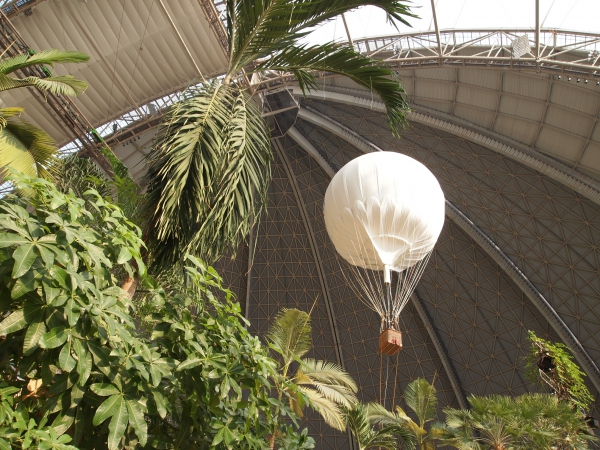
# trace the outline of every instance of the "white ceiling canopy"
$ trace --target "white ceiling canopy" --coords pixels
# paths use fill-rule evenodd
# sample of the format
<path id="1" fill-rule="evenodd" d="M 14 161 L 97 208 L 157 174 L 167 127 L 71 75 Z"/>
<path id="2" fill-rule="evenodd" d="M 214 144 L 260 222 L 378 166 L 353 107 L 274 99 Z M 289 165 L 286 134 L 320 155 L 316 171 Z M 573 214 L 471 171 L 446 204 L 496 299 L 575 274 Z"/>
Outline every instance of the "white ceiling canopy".
<path id="1" fill-rule="evenodd" d="M 438 25 L 440 29 L 495 29 L 506 28 L 535 29 L 535 0 L 435 0 Z M 398 30 L 392 25 L 386 22 L 385 13 L 376 7 L 368 6 L 346 14 L 348 28 L 353 39 L 421 31 L 435 29 L 432 14 L 432 0 L 411 0 L 412 11 L 420 18 L 408 18 L 412 28 L 399 23 Z M 545 28 L 597 32 L 597 20 L 600 15 L 600 3 L 596 0 L 572 0 L 568 1 L 548 0 L 540 0 L 540 27 Z M 307 39 L 315 43 L 333 40 L 344 41 L 348 39 L 344 25 L 340 17 L 314 31 Z"/>
<path id="2" fill-rule="evenodd" d="M 88 64 L 57 66 L 53 71 L 58 74 L 71 74 L 88 82 L 90 88 L 74 101 L 94 127 L 132 110 L 139 109 L 148 102 L 184 87 L 194 80 L 221 74 L 226 68 L 226 57 L 198 1 L 155 0 L 67 1 L 52 0 L 34 3 L 30 13 L 15 15 L 11 20 L 27 44 L 35 51 L 51 48 L 80 50 L 90 55 Z M 60 144 L 70 140 L 28 90 L 18 90 L 3 94 L 3 104 L 24 106 L 29 119 L 48 131 Z"/>

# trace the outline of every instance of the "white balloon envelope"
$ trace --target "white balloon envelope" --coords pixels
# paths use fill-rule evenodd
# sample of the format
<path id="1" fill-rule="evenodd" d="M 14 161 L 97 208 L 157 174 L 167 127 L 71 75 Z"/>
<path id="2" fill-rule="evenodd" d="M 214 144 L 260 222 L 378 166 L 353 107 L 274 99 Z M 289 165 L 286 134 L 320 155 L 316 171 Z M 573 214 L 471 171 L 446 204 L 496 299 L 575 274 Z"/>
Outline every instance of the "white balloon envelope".
<path id="1" fill-rule="evenodd" d="M 337 251 L 355 270 L 354 277 L 362 291 L 368 291 L 369 306 L 382 314 L 382 325 L 392 327 L 397 324 L 398 316 L 411 294 L 443 227 L 445 212 L 445 201 L 443 192 L 435 176 L 421 163 L 405 155 L 394 152 L 374 152 L 359 157 L 346 164 L 333 178 L 325 194 L 324 211 L 326 229 Z M 383 282 L 371 278 L 383 270 Z M 386 292 L 391 290 L 391 284 L 396 284 L 396 296 Z"/>

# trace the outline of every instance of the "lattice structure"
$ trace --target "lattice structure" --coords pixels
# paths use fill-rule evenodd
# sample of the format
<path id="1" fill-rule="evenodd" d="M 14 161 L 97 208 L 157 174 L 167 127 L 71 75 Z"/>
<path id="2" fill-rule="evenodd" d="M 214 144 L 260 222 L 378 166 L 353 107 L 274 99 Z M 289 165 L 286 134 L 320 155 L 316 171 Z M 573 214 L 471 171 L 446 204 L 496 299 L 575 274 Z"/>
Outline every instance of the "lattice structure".
<path id="1" fill-rule="evenodd" d="M 255 331 L 262 335 L 280 307 L 299 307 L 308 311 L 318 296 L 313 314 L 315 347 L 311 356 L 341 363 L 356 378 L 363 401 L 383 401 L 389 407 L 402 403 L 401 392 L 412 379 L 422 377 L 435 382 L 440 398 L 439 412 L 446 406 L 458 407 L 467 395 L 517 395 L 535 388 L 524 376 L 524 357 L 528 350 L 527 329 L 555 342 L 561 340 L 552 324 L 548 322 L 520 287 L 481 244 L 473 240 L 460 223 L 448 219 L 417 290 L 421 311 L 412 301 L 400 316 L 404 348 L 396 357 L 382 357 L 377 353 L 378 317 L 357 298 L 344 279 L 337 256 L 324 227 L 322 205 L 329 178 L 322 161 L 335 171 L 365 151 L 345 138 L 303 119 L 301 113 L 294 127 L 320 153 L 321 163 L 288 135 L 278 141 L 268 211 L 257 230 L 255 256 L 251 271 L 250 295 L 241 274 L 248 265 L 246 248 L 224 271 L 241 298 L 248 298 L 249 318 Z M 599 298 L 600 216 L 598 205 L 560 183 L 502 154 L 443 131 L 415 122 L 399 141 L 391 136 L 382 113 L 363 107 L 313 100 L 301 100 L 301 109 L 309 108 L 348 128 L 380 148 L 402 152 L 425 163 L 439 180 L 448 199 L 505 253 L 562 318 L 594 362 L 600 357 L 600 339 L 597 332 L 600 321 Z M 350 448 L 346 436 L 328 429 L 314 413 L 306 419 L 319 448 Z M 422 318 L 424 313 L 430 319 L 429 330 Z M 325 274 L 326 284 L 319 279 L 319 269 Z M 331 304 L 324 304 L 324 288 Z M 597 389 L 589 382 L 590 390 L 597 396 Z"/>
<path id="2" fill-rule="evenodd" d="M 430 66 L 466 66 L 520 68 L 546 70 L 558 73 L 568 73 L 596 78 L 600 76 L 600 54 L 596 54 L 600 41 L 600 35 L 551 29 L 541 29 L 537 32 L 530 29 L 476 30 L 450 29 L 452 30 L 440 30 L 439 34 L 430 31 L 404 34 L 396 36 L 369 38 L 354 41 L 354 45 L 357 50 L 382 58 L 403 68 Z M 518 57 L 512 53 L 516 41 L 521 50 Z"/>

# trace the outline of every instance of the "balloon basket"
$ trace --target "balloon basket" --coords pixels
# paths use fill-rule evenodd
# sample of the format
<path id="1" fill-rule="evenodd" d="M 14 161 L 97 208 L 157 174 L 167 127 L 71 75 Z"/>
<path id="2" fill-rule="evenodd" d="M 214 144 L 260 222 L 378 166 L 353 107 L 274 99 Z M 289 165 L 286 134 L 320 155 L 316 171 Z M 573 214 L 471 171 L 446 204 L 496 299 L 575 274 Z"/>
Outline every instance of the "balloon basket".
<path id="1" fill-rule="evenodd" d="M 381 333 L 379 337 L 379 352 L 387 355 L 392 356 L 398 353 L 402 348 L 402 332 L 389 328 Z"/>

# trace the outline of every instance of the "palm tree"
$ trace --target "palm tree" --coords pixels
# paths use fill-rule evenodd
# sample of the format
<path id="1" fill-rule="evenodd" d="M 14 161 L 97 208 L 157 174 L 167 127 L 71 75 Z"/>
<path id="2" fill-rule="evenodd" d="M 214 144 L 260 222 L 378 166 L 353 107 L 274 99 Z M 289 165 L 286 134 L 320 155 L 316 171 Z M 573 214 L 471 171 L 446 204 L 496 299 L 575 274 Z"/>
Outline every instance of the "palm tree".
<path id="1" fill-rule="evenodd" d="M 18 70 L 34 66 L 40 66 L 70 63 L 79 63 L 89 61 L 89 56 L 84 53 L 75 51 L 53 49 L 49 49 L 35 53 L 24 53 L 11 57 L 0 60 L 0 91 L 4 91 L 17 88 L 28 87 L 34 87 L 43 92 L 49 92 L 55 95 L 61 95 L 76 96 L 84 92 L 88 86 L 86 82 L 76 79 L 71 76 L 52 76 L 46 69 L 45 71 L 49 76 L 41 78 L 34 76 L 30 76 L 23 78 L 17 78 L 8 75 Z"/>
<path id="2" fill-rule="evenodd" d="M 359 450 L 375 449 L 376 448 L 388 450 L 396 450 L 398 443 L 398 435 L 402 430 L 393 425 L 386 425 L 379 427 L 375 424 L 376 422 L 370 412 L 373 408 L 373 404 L 368 406 L 358 403 L 353 408 L 346 411 L 346 415 L 348 426 L 354 438 Z M 412 448 L 412 444 L 411 437 L 404 434 L 404 442 L 408 448 Z"/>
<path id="3" fill-rule="evenodd" d="M 283 381 L 291 382 L 299 387 L 299 393 L 286 387 L 289 383 L 275 383 L 281 387 L 280 397 L 284 394 L 289 397 L 291 407 L 300 418 L 303 414 L 302 409 L 304 405 L 302 395 L 307 398 L 311 406 L 319 412 L 327 424 L 339 430 L 344 430 L 346 426 L 344 414 L 340 407 L 352 409 L 357 401 L 356 397 L 357 387 L 351 376 L 336 364 L 310 359 L 302 359 L 312 347 L 310 315 L 297 309 L 283 309 L 276 317 L 268 333 L 268 339 L 271 347 L 280 361 L 280 373 Z M 292 366 L 295 362 L 299 366 L 293 371 Z"/>
<path id="4" fill-rule="evenodd" d="M 57 147 L 54 139 L 42 130 L 31 124 L 16 118 L 25 111 L 21 108 L 1 108 L 0 113 L 0 177 L 5 177 L 8 166 L 28 175 L 49 178 L 57 162 L 56 157 Z M 88 61 L 89 56 L 80 52 L 51 49 L 31 54 L 21 54 L 0 60 L 0 92 L 23 87 L 33 87 L 41 91 L 59 95 L 75 96 L 85 91 L 87 83 L 69 76 L 49 76 L 41 78 L 32 75 L 21 79 L 9 75 L 16 71 L 39 65 L 52 65 L 56 63 L 76 63 Z"/>
<path id="5" fill-rule="evenodd" d="M 525 394 L 516 398 L 504 396 L 470 397 L 471 410 L 445 409 L 447 427 L 443 432 L 443 442 L 459 449 L 525 450 L 547 448 L 588 449 L 588 443 L 597 439 L 587 432 L 586 425 L 580 413 L 567 403 L 561 402 L 554 396 L 546 394 Z"/>
<path id="6" fill-rule="evenodd" d="M 404 17 L 412 15 L 404 0 L 226 0 L 229 63 L 224 78 L 205 81 L 186 91 L 182 99 L 167 114 L 149 159 L 148 181 L 149 209 L 155 213 L 147 228 L 147 236 L 153 236 L 154 258 L 159 265 L 167 266 L 187 253 L 199 255 L 211 262 L 228 250 L 235 249 L 259 216 L 266 199 L 272 157 L 269 131 L 253 98 L 253 87 L 248 85 L 248 77 L 265 72 L 293 73 L 304 93 L 317 86 L 315 73 L 330 73 L 343 75 L 378 95 L 386 106 L 389 126 L 396 135 L 406 123 L 407 101 L 404 90 L 395 78 L 393 70 L 345 45 L 336 44 L 308 45 L 300 41 L 315 27 L 339 15 L 363 5 L 373 5 L 385 10 L 390 21 L 406 22 Z"/>
<path id="7" fill-rule="evenodd" d="M 385 426 L 393 426 L 399 429 L 404 430 L 413 437 L 419 450 L 432 450 L 436 448 L 434 442 L 437 438 L 436 429 L 428 431 L 426 428 L 427 423 L 436 418 L 437 406 L 436 389 L 423 378 L 418 378 L 409 383 L 404 393 L 404 399 L 407 405 L 415 414 L 417 418 L 417 422 L 413 421 L 400 406 L 397 406 L 395 412 L 390 412 L 381 405 L 376 403 L 370 404 L 368 406 L 370 416 L 375 422 Z"/>
<path id="8" fill-rule="evenodd" d="M 17 119 L 15 118 L 23 112 L 23 108 L 1 108 L 0 113 L 0 177 L 5 178 L 9 167 L 31 176 L 50 178 L 52 170 L 57 161 L 55 156 L 57 149 L 54 139 L 42 130 L 29 123 Z"/>

